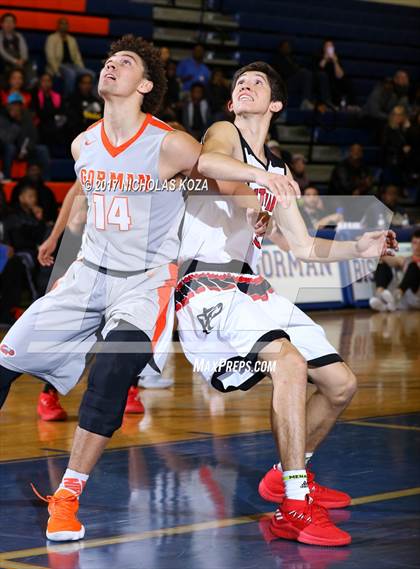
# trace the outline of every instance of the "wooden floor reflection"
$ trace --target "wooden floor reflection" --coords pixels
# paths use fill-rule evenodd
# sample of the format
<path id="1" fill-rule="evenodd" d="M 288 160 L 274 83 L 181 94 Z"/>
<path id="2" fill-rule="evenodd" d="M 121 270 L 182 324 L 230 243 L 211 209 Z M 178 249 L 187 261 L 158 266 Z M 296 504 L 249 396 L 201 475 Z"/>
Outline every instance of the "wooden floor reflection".
<path id="1" fill-rule="evenodd" d="M 316 312 L 311 315 L 325 328 L 328 337 L 355 372 L 359 380 L 359 389 L 351 405 L 341 419 L 347 420 L 420 411 L 420 313 L 373 314 L 369 311 L 346 311 Z M 182 353 L 173 353 L 163 374 L 175 378 L 174 388 L 167 390 L 143 390 L 142 397 L 146 410 L 145 416 L 126 416 L 122 428 L 109 443 L 111 448 L 202 438 L 205 434 L 227 435 L 260 431 L 269 429 L 270 381 L 266 380 L 246 393 L 221 394 L 208 387 L 192 369 Z M 47 423 L 37 420 L 36 404 L 41 385 L 41 381 L 25 375 L 17 381 L 0 416 L 0 461 L 57 455 L 69 451 L 76 421 L 79 402 L 86 383 L 82 381 L 68 396 L 61 399 L 69 415 L 69 420 L 62 423 Z"/>

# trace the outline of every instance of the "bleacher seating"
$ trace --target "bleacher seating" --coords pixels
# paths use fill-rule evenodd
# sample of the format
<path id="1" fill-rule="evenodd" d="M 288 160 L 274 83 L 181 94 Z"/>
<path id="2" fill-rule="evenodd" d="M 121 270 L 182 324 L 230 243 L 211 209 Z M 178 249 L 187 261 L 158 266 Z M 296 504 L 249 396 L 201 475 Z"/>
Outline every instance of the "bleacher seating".
<path id="1" fill-rule="evenodd" d="M 46 37 L 56 26 L 56 20 L 64 15 L 69 19 L 71 32 L 76 36 L 87 67 L 98 70 L 111 40 L 121 34 L 131 32 L 154 41 L 158 45 L 169 45 L 173 57 L 178 60 L 190 53 L 191 45 L 198 40 L 207 45 L 207 63 L 222 66 L 229 73 L 237 66 L 256 59 L 270 61 L 280 39 L 291 40 L 298 60 L 310 67 L 313 56 L 320 48 L 323 39 L 328 37 L 334 40 L 343 66 L 352 80 L 358 103 L 362 104 L 377 81 L 386 76 L 391 76 L 399 68 L 406 69 L 414 82 L 420 79 L 420 45 L 419 41 L 420 9 L 354 0 L 319 0 L 315 3 L 310 0 L 207 0 L 148 0 L 71 0 L 0 0 L 0 15 L 6 11 L 12 11 L 16 14 L 19 28 L 24 31 L 33 57 L 41 71 L 45 65 L 44 46 Z M 313 170 L 323 182 L 326 170 L 342 157 L 349 144 L 359 142 L 364 145 L 367 162 L 374 164 L 378 162 L 380 152 L 370 134 L 356 115 L 337 112 L 320 115 L 294 108 L 293 96 L 286 113 L 277 127 L 281 142 L 292 150 L 299 147 L 315 166 Z M 52 179 L 62 181 L 74 179 L 72 160 L 54 160 L 52 166 Z"/>

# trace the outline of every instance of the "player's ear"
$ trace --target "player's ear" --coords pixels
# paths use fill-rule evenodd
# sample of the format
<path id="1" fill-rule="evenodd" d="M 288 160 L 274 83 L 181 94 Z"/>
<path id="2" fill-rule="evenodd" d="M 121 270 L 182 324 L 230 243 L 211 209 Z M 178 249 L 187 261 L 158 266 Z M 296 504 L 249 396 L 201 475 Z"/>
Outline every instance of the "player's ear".
<path id="1" fill-rule="evenodd" d="M 153 82 L 147 79 L 142 79 L 137 88 L 137 92 L 140 94 L 144 95 L 150 92 L 153 88 Z"/>
<path id="2" fill-rule="evenodd" d="M 276 113 L 280 112 L 283 108 L 283 106 L 282 102 L 278 101 L 272 101 L 270 104 L 269 109 L 271 112 Z"/>
<path id="3" fill-rule="evenodd" d="M 229 112 L 233 112 L 233 104 L 232 100 L 229 100 L 227 106 Z"/>

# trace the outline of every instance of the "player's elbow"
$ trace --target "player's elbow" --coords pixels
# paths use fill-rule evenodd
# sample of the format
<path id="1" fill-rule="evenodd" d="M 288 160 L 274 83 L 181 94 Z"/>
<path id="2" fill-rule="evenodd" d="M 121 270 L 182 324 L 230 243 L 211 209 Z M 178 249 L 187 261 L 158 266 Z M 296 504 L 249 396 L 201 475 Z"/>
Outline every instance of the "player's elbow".
<path id="1" fill-rule="evenodd" d="M 202 153 L 199 158 L 197 167 L 198 171 L 202 176 L 211 177 L 212 177 L 212 157 L 211 153 Z"/>

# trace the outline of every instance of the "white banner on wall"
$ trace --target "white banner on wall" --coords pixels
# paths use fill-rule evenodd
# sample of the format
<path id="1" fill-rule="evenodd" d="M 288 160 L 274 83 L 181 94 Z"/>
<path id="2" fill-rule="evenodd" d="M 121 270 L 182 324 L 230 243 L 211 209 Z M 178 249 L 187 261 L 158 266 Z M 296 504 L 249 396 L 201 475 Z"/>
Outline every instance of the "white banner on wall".
<path id="1" fill-rule="evenodd" d="M 343 300 L 342 296 L 339 263 L 326 264 L 314 262 L 307 263 L 297 260 L 291 252 L 284 252 L 275 245 L 264 244 L 262 250 L 262 257 L 258 269 L 261 274 L 269 281 L 277 293 L 296 303 L 312 303 L 339 302 Z"/>

